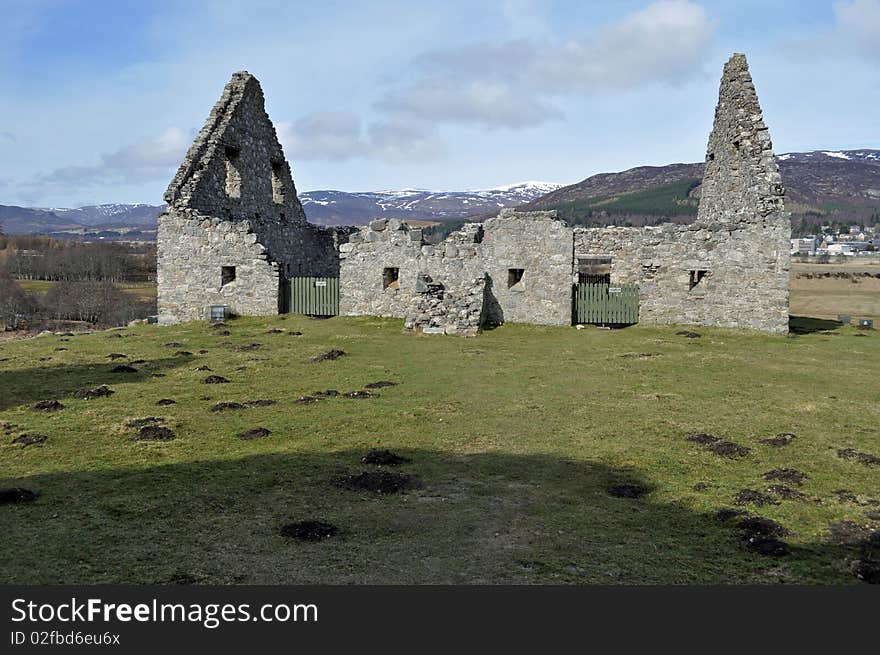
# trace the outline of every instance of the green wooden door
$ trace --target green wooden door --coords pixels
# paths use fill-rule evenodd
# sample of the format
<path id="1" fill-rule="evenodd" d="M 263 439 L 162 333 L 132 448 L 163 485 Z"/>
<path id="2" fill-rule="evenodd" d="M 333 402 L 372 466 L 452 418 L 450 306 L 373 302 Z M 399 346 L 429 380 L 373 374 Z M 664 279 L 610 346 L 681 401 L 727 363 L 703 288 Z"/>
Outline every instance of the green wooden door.
<path id="1" fill-rule="evenodd" d="M 334 316 L 339 314 L 339 277 L 292 277 L 287 282 L 289 301 L 286 307 L 287 311 L 291 313 L 321 316 Z"/>
<path id="2" fill-rule="evenodd" d="M 613 286 L 606 284 L 588 284 L 582 283 L 574 286 L 573 293 L 573 318 L 575 323 L 584 324 L 628 325 L 638 323 L 639 297 L 639 289 L 637 285 Z"/>

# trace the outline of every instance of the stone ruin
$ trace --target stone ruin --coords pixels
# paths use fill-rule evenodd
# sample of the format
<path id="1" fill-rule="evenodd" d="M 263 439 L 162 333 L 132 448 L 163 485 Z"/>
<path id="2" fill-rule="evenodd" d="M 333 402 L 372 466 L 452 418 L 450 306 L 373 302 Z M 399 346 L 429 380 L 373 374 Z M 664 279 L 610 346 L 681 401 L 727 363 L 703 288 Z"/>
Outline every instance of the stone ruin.
<path id="1" fill-rule="evenodd" d="M 469 223 L 439 244 L 426 243 L 421 230 L 402 221 L 378 219 L 354 232 L 318 228 L 307 223 L 272 124 L 265 112 L 259 83 L 247 73 L 235 73 L 166 193 L 168 208 L 159 221 L 159 320 L 164 323 L 205 318 L 209 305 L 228 305 L 239 314 L 266 315 L 283 311 L 284 280 L 294 276 L 339 276 L 339 314 L 399 317 L 413 330 L 473 336 L 483 326 L 508 322 L 560 325 L 572 324 L 572 289 L 579 281 L 601 279 L 612 285 L 638 285 L 640 322 L 734 327 L 781 333 L 788 331 L 790 222 L 784 209 L 781 179 L 744 54 L 735 54 L 724 67 L 696 221 L 690 225 L 665 224 L 647 227 L 568 228 L 553 212 L 518 212 L 510 208 L 481 223 Z"/>

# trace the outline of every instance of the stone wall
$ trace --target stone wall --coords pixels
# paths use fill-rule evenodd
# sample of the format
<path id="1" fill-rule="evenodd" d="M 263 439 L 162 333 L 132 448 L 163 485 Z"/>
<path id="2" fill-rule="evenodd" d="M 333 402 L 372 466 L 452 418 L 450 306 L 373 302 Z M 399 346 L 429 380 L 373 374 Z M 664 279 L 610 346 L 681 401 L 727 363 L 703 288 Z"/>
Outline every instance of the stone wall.
<path id="1" fill-rule="evenodd" d="M 228 305 L 235 313 L 245 315 L 266 315 L 278 313 L 280 278 L 298 275 L 333 276 L 338 274 L 337 246 L 346 234 L 308 224 L 274 127 L 264 109 L 264 97 L 257 79 L 245 72 L 234 74 L 187 154 L 164 197 L 169 206 L 159 219 L 158 242 L 158 291 L 159 321 L 164 324 L 206 318 L 210 305 Z M 223 268 L 235 268 L 235 280 L 223 284 Z"/>
<path id="2" fill-rule="evenodd" d="M 571 321 L 571 271 L 572 231 L 551 212 L 519 213 L 503 210 L 500 215 L 481 224 L 469 224 L 437 245 L 424 244 L 420 230 L 411 228 L 405 222 L 377 220 L 350 237 L 349 242 L 341 246 L 340 291 L 340 312 L 344 315 L 372 315 L 405 318 L 409 326 L 449 327 L 454 332 L 468 331 L 482 323 L 523 322 L 567 326 Z M 430 285 L 441 285 L 443 298 L 431 293 Z M 521 278 L 511 279 L 511 270 L 522 271 Z M 388 271 L 395 271 L 396 280 L 389 285 Z"/>

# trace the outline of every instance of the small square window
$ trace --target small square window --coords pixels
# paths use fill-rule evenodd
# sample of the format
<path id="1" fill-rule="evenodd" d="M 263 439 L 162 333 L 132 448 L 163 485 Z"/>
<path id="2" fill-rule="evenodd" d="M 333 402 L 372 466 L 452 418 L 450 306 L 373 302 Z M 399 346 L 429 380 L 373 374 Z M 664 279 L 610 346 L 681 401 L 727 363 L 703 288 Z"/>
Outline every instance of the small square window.
<path id="1" fill-rule="evenodd" d="M 691 290 L 698 286 L 706 276 L 707 272 L 706 270 L 689 270 L 689 290 Z"/>
<path id="2" fill-rule="evenodd" d="M 508 271 L 508 288 L 512 288 L 519 284 L 522 281 L 524 273 L 524 269 L 516 268 L 509 268 Z"/>
<path id="3" fill-rule="evenodd" d="M 236 279 L 236 266 L 222 266 L 221 269 L 221 286 L 224 286 L 232 282 Z"/>
<path id="4" fill-rule="evenodd" d="M 383 288 L 386 289 L 390 288 L 395 289 L 400 288 L 399 277 L 399 268 L 388 267 L 383 269 Z"/>

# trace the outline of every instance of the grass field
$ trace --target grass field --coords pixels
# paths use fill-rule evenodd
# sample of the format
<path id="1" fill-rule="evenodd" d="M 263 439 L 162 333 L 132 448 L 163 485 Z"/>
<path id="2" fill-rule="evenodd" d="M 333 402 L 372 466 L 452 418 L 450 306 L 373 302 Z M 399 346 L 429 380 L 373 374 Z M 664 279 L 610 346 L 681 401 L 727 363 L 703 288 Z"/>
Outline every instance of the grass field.
<path id="1" fill-rule="evenodd" d="M 31 503 L 0 504 L 2 583 L 723 583 L 854 583 L 860 548 L 833 542 L 828 526 L 846 520 L 849 532 L 879 527 L 880 468 L 839 456 L 840 448 L 880 454 L 880 336 L 847 328 L 789 337 L 700 328 L 701 338 L 685 338 L 673 327 L 635 327 L 618 331 L 507 325 L 472 339 L 407 335 L 397 320 L 337 318 L 321 321 L 292 316 L 232 321 L 225 336 L 200 323 L 168 328 L 147 325 L 71 337 L 47 336 L 0 345 L 0 423 L 11 423 L 0 447 L 0 487 L 23 487 L 41 494 Z M 341 488 L 336 482 L 347 474 L 373 469 L 359 461 L 372 448 L 389 448 L 412 460 L 398 470 L 419 477 L 422 486 L 394 495 Z M 768 558 L 746 550 L 734 526 L 713 516 L 720 508 L 738 508 L 776 520 L 790 531 L 788 556 Z M 802 500 L 777 500 L 762 474 L 778 467 L 805 472 Z M 283 524 L 314 519 L 332 522 L 340 532 L 318 543 L 301 543 L 280 535 Z M 742 458 L 721 457 L 686 439 L 694 431 L 721 435 L 751 450 Z M 166 442 L 136 442 L 128 420 L 159 416 L 177 437 Z M 295 400 L 318 390 L 354 391 L 381 379 L 396 382 L 372 398 L 327 397 L 309 405 Z M 759 491 L 778 504 L 738 506 L 734 500 L 743 488 Z M 215 402 L 272 399 L 278 404 L 215 412 Z M 87 401 L 73 398 L 74 390 L 107 383 L 116 393 Z M 615 498 L 608 489 L 622 483 L 643 486 L 650 492 L 642 498 Z M 799 435 L 788 446 L 772 447 L 759 441 L 784 431 Z M 10 444 L 22 432 L 49 436 L 43 445 Z M 59 399 L 66 407 L 51 413 L 31 409 L 41 399 Z M 348 353 L 335 361 L 304 362 L 334 347 Z M 271 435 L 246 441 L 236 435 L 260 426 Z M 131 362 L 137 373 L 110 372 L 119 363 Z M 229 384 L 203 384 L 211 374 L 225 376 Z"/>

